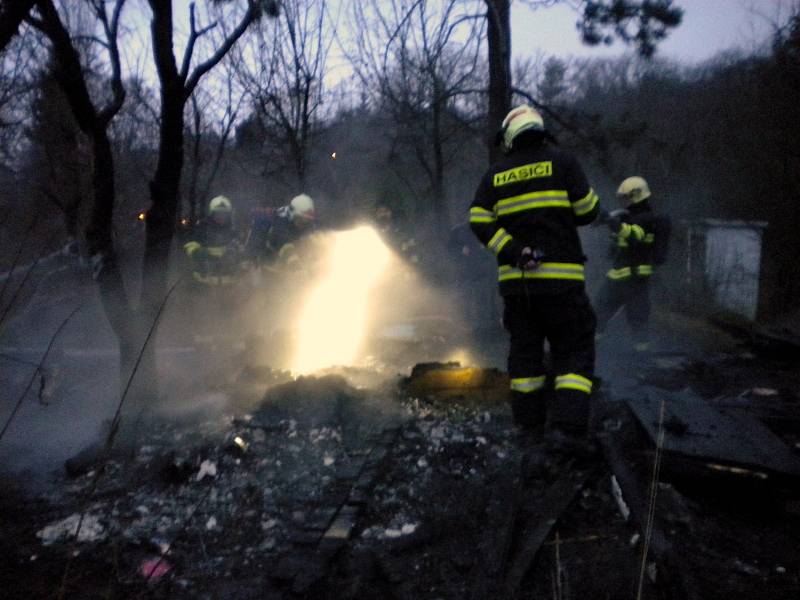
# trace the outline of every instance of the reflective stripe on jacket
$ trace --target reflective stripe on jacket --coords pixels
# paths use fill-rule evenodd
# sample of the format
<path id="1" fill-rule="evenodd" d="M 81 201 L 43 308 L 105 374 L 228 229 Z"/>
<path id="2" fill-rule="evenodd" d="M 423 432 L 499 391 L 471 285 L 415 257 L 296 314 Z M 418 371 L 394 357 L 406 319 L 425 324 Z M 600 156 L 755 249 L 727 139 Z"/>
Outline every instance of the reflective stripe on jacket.
<path id="1" fill-rule="evenodd" d="M 576 227 L 594 221 L 598 211 L 599 198 L 590 186 L 580 165 L 571 155 L 549 144 L 520 147 L 496 163 L 487 171 L 479 185 L 469 211 L 471 229 L 483 245 L 497 257 L 500 291 L 502 295 L 522 293 L 548 293 L 584 282 L 583 264 L 585 259 Z M 541 252 L 545 259 L 536 269 L 522 272 L 515 263 L 521 249 L 527 246 Z"/>
<path id="2" fill-rule="evenodd" d="M 618 232 L 613 236 L 615 248 L 613 266 L 607 273 L 607 279 L 614 281 L 624 281 L 633 277 L 640 278 L 650 277 L 653 273 L 653 248 L 656 232 L 656 218 L 647 199 L 631 206 Z"/>
<path id="3" fill-rule="evenodd" d="M 193 280 L 204 285 L 231 285 L 237 281 L 240 267 L 239 262 L 240 254 L 238 250 L 235 232 L 230 224 L 224 225 L 219 225 L 210 220 L 202 222 L 199 226 L 194 239 L 184 244 L 184 251 L 191 261 L 192 275 Z"/>

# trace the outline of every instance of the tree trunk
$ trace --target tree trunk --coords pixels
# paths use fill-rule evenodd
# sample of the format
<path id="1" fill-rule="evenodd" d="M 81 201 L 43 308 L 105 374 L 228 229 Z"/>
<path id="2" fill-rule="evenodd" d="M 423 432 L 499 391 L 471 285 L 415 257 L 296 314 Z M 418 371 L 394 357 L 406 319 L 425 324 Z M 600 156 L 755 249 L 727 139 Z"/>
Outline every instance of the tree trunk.
<path id="1" fill-rule="evenodd" d="M 165 90 L 162 102 L 162 121 L 160 131 L 159 154 L 157 168 L 150 185 L 151 199 L 151 206 L 146 219 L 146 237 L 143 267 L 143 281 L 141 303 L 143 313 L 153 319 L 166 293 L 169 263 L 169 255 L 174 233 L 177 217 L 178 195 L 184 155 L 183 140 L 183 91 L 180 86 L 177 90 Z"/>
<path id="2" fill-rule="evenodd" d="M 81 191 L 76 191 L 72 196 L 65 204 L 63 209 L 64 217 L 64 224 L 67 235 L 70 240 L 77 239 L 79 233 L 78 229 L 79 225 L 79 216 L 81 200 Z"/>
<path id="3" fill-rule="evenodd" d="M 489 85 L 489 93 L 487 131 L 487 140 L 489 151 L 489 161 L 494 162 L 501 154 L 501 150 L 495 143 L 495 135 L 510 108 L 511 98 L 511 85 L 510 62 L 511 49 L 510 40 L 510 0 L 487 0 L 488 35 Z"/>
<path id="4" fill-rule="evenodd" d="M 442 102 L 437 93 L 433 105 L 433 161 L 433 191 L 435 224 L 438 231 L 449 231 L 449 222 L 446 202 L 445 183 L 444 179 L 445 175 L 444 154 L 441 127 L 441 118 L 443 110 Z"/>
<path id="5" fill-rule="evenodd" d="M 163 91 L 158 165 L 150 183 L 151 205 L 146 218 L 146 234 L 143 264 L 140 308 L 143 325 L 148 329 L 154 326 L 159 308 L 167 293 L 170 251 L 176 225 L 180 181 L 184 155 L 183 140 L 183 109 L 184 103 L 182 86 L 177 85 L 178 89 L 167 89 Z M 148 403 L 155 401 L 159 394 L 155 352 L 155 335 L 145 349 L 139 369 L 136 397 Z M 137 412 L 142 412 L 146 407 L 143 403 Z"/>
<path id="6" fill-rule="evenodd" d="M 197 101 L 196 96 L 192 95 L 191 99 L 193 112 L 192 124 L 193 128 L 192 132 L 193 136 L 191 151 L 191 161 L 192 165 L 191 174 L 188 187 L 187 200 L 189 211 L 188 221 L 190 226 L 194 226 L 198 217 L 197 205 L 198 199 L 198 192 L 201 163 L 201 151 L 202 135 L 201 118 Z"/>
<path id="7" fill-rule="evenodd" d="M 104 126 L 98 125 L 92 135 L 93 149 L 93 158 L 92 181 L 94 201 L 90 224 L 86 232 L 90 255 L 95 260 L 103 263 L 93 265 L 101 301 L 108 320 L 117 338 L 120 359 L 119 367 L 121 394 L 133 366 L 133 358 L 138 341 L 142 338 L 137 314 L 133 310 L 124 286 L 123 278 L 117 262 L 113 244 L 113 209 L 115 198 L 114 166 L 112 148 Z"/>
<path id="8" fill-rule="evenodd" d="M 92 148 L 91 179 L 93 201 L 90 221 L 86 229 L 86 237 L 100 299 L 109 323 L 117 338 L 120 355 L 120 387 L 123 394 L 141 339 L 139 321 L 133 310 L 124 286 L 123 277 L 116 259 L 113 236 L 113 213 L 115 202 L 115 187 L 113 154 L 107 131 L 109 122 L 118 111 L 124 100 L 124 91 L 118 78 L 112 82 L 113 94 L 112 102 L 99 113 L 90 96 L 78 54 L 51 0 L 39 0 L 38 8 L 42 18 L 37 24 L 45 33 L 53 44 L 56 80 L 67 98 L 79 128 L 91 140 Z M 111 51 L 112 63 L 116 54 Z"/>

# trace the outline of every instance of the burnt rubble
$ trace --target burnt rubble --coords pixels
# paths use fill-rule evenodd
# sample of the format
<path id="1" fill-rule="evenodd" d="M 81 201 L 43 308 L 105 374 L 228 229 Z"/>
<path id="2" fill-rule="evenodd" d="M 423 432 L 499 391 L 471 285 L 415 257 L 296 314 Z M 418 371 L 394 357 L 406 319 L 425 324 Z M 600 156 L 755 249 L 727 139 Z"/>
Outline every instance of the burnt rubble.
<path id="1" fill-rule="evenodd" d="M 426 387 L 412 377 L 375 390 L 354 388 L 341 376 L 306 377 L 273 385 L 258 403 L 218 419 L 181 426 L 171 422 L 153 423 L 143 431 L 133 458 L 107 461 L 101 469 L 51 487 L 46 494 L 32 499 L 3 493 L 2 549 L 7 558 L 0 580 L 7 597 L 130 598 L 477 598 L 552 597 L 554 589 L 564 597 L 632 597 L 640 585 L 643 598 L 796 598 L 800 583 L 796 497 L 788 487 L 765 494 L 735 473 L 724 473 L 724 499 L 698 484 L 706 475 L 676 469 L 675 480 L 666 469 L 653 488 L 653 442 L 624 400 L 601 393 L 593 412 L 598 443 L 578 444 L 540 434 L 523 436 L 513 427 L 507 408 L 491 390 L 506 383 L 495 373 L 466 377 L 467 389 L 455 394 L 451 385 Z M 677 386 L 669 377 L 693 380 L 692 361 L 652 362 L 650 372 L 664 394 Z M 794 402 L 786 393 L 766 394 L 768 379 L 746 382 L 738 371 L 736 385 L 747 384 L 747 403 L 763 398 Z M 458 378 L 467 374 L 456 365 L 433 365 L 416 371 L 428 378 L 438 369 Z M 714 363 L 724 382 L 731 358 Z M 790 434 L 781 438 L 792 448 Z"/>

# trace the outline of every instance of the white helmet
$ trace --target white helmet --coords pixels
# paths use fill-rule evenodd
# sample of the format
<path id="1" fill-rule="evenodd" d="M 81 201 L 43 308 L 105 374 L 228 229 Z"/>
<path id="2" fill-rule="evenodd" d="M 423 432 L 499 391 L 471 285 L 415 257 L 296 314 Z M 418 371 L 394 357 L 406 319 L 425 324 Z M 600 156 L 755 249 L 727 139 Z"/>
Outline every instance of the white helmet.
<path id="1" fill-rule="evenodd" d="M 626 207 L 644 200 L 650 197 L 651 193 L 648 185 L 645 179 L 639 176 L 633 176 L 625 179 L 620 185 L 617 191 L 617 195 Z"/>
<path id="2" fill-rule="evenodd" d="M 289 211 L 292 221 L 299 219 L 311 222 L 315 220 L 315 207 L 313 199 L 306 194 L 301 194 L 293 197 L 289 204 Z"/>
<path id="3" fill-rule="evenodd" d="M 218 212 L 225 213 L 232 213 L 232 202 L 225 196 L 221 195 L 215 197 L 209 202 L 208 211 L 210 213 L 214 213 Z"/>
<path id="4" fill-rule="evenodd" d="M 512 148 L 514 139 L 523 132 L 529 130 L 545 132 L 544 122 L 541 114 L 529 105 L 521 105 L 514 108 L 507 114 L 502 123 L 501 130 L 503 137 L 502 144 L 505 152 L 509 152 Z"/>

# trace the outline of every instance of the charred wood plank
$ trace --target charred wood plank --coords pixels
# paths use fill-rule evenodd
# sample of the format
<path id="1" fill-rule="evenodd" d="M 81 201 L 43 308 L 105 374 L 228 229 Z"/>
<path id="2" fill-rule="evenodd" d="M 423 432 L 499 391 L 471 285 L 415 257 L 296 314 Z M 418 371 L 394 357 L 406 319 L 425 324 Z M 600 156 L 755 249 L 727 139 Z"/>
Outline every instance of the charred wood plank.
<path id="1" fill-rule="evenodd" d="M 774 355 L 784 359 L 797 359 L 800 355 L 800 336 L 788 329 L 779 329 L 760 326 L 747 322 L 736 321 L 722 316 L 715 316 L 710 319 L 711 323 L 723 330 L 747 342 L 750 347 L 765 354 Z"/>
<path id="2" fill-rule="evenodd" d="M 714 403 L 722 412 L 736 416 L 740 415 L 745 418 L 749 417 L 754 418 L 763 423 L 771 430 L 780 433 L 791 433 L 800 432 L 800 413 L 798 405 L 786 402 L 782 403 L 760 403 L 753 401 L 743 402 L 737 399 L 723 399 Z"/>
<path id="3" fill-rule="evenodd" d="M 633 519 L 641 531 L 645 532 L 648 520 L 649 499 L 647 495 L 648 483 L 629 463 L 619 442 L 608 433 L 598 436 L 604 456 L 622 491 L 623 498 L 631 513 Z M 680 598 L 687 600 L 700 600 L 697 587 L 692 580 L 688 565 L 667 537 L 656 516 L 651 529 L 649 547 L 652 556 L 664 575 L 660 580 L 664 581 L 670 592 L 669 597 Z"/>
<path id="4" fill-rule="evenodd" d="M 524 460 L 513 469 L 509 469 L 507 473 L 501 473 L 492 486 L 494 492 L 489 501 L 485 512 L 487 519 L 485 530 L 486 534 L 478 545 L 477 554 L 481 559 L 476 564 L 471 573 L 471 581 L 472 599 L 477 600 L 502 597 L 500 589 L 513 541 L 524 492 Z"/>
<path id="5" fill-rule="evenodd" d="M 539 516 L 538 520 L 525 528 L 521 537 L 523 544 L 520 550 L 513 559 L 505 579 L 505 587 L 506 597 L 516 597 L 525 575 L 530 569 L 534 562 L 539 550 L 560 518 L 573 501 L 576 495 L 585 485 L 592 471 L 588 470 L 574 471 L 567 469 L 565 474 L 554 482 L 549 488 L 541 500 L 534 500 L 536 512 Z"/>
<path id="6" fill-rule="evenodd" d="M 708 463 L 737 466 L 800 480 L 800 458 L 784 442 L 761 423 L 742 414 L 722 413 L 700 397 L 689 391 L 667 394 L 659 390 L 649 389 L 635 399 L 626 400 L 627 404 L 654 444 L 658 434 L 659 410 L 663 399 L 665 406 L 665 434 L 663 447 L 664 453 L 680 455 Z"/>

